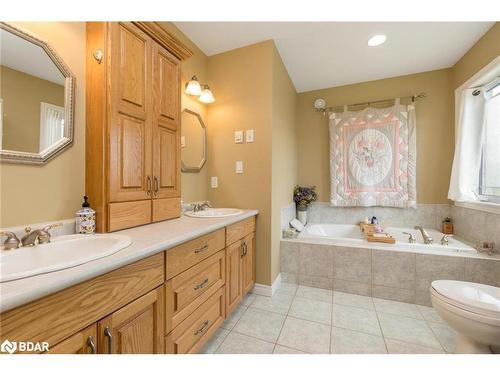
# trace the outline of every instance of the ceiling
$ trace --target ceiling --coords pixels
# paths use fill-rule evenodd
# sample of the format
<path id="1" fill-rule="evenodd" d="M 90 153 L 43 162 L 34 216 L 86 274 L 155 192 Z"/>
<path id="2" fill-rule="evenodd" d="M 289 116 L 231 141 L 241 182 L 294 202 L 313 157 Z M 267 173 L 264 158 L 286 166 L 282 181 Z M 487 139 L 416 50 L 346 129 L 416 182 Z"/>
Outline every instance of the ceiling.
<path id="1" fill-rule="evenodd" d="M 273 39 L 297 91 L 301 92 L 439 69 L 451 67 L 493 26 L 494 22 L 175 22 L 176 26 L 185 34 L 208 56 L 216 54 L 265 40 Z M 370 37 L 377 34 L 387 34 L 387 41 L 379 47 L 368 47 L 367 42 Z"/>
<path id="2" fill-rule="evenodd" d="M 61 72 L 45 51 L 41 47 L 30 42 L 3 29 L 0 29 L 0 64 L 10 68 L 60 85 L 64 85 L 65 78 Z"/>

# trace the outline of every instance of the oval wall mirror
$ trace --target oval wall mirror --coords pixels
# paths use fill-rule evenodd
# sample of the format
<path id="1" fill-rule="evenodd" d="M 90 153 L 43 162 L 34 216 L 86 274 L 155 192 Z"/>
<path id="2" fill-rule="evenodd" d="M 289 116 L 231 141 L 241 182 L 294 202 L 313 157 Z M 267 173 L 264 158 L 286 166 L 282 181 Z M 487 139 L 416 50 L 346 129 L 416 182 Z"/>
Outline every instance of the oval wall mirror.
<path id="1" fill-rule="evenodd" d="M 32 164 L 44 164 L 73 144 L 73 115 L 75 78 L 63 61 L 49 44 L 35 35 L 6 23 L 0 22 L 0 158 L 1 162 Z"/>
<path id="2" fill-rule="evenodd" d="M 188 109 L 184 109 L 182 113 L 181 126 L 181 149 L 182 171 L 185 172 L 195 173 L 200 171 L 206 161 L 207 147 L 206 128 L 201 115 Z"/>

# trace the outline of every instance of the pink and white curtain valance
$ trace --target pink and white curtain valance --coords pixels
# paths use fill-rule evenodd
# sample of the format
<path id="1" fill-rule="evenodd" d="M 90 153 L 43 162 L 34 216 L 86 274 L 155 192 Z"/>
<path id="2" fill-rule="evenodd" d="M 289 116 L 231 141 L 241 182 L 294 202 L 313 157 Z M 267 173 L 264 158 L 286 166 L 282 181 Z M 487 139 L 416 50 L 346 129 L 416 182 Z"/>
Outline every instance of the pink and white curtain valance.
<path id="1" fill-rule="evenodd" d="M 403 106 L 397 98 L 393 107 L 380 109 L 369 107 L 361 111 L 354 112 L 345 110 L 341 113 L 329 113 L 330 146 L 331 206 L 347 207 L 358 206 L 382 206 L 408 208 L 416 208 L 416 126 L 415 108 L 413 104 Z"/>

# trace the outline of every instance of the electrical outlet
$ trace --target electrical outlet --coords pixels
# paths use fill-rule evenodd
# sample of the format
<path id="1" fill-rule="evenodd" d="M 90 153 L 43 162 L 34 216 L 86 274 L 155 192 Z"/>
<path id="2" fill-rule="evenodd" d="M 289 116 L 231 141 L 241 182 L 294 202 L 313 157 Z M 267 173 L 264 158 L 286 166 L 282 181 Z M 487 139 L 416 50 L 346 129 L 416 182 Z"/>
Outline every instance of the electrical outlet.
<path id="1" fill-rule="evenodd" d="M 239 130 L 234 132 L 234 142 L 237 143 L 243 143 L 243 131 Z"/>
<path id="2" fill-rule="evenodd" d="M 186 141 L 185 136 L 181 136 L 181 148 L 185 148 L 186 146 Z"/>
<path id="3" fill-rule="evenodd" d="M 243 161 L 236 161 L 236 167 L 235 165 L 236 173 L 241 174 L 243 173 Z"/>
<path id="4" fill-rule="evenodd" d="M 218 188 L 218 178 L 217 176 L 213 176 L 212 178 L 211 176 L 211 188 Z"/>
<path id="5" fill-rule="evenodd" d="M 251 143 L 254 142 L 254 130 L 252 129 L 248 129 L 250 130 L 246 130 L 245 135 L 246 133 L 246 141 L 247 143 Z"/>

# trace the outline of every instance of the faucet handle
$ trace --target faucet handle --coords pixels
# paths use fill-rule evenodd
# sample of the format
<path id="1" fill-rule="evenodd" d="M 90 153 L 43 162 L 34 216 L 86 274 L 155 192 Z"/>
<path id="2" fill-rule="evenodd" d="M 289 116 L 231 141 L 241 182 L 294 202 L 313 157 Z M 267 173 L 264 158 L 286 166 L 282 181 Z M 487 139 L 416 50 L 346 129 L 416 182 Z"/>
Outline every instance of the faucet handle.
<path id="1" fill-rule="evenodd" d="M 453 236 L 449 234 L 444 234 L 442 238 L 441 239 L 441 245 L 447 246 L 449 242 L 449 238 Z"/>
<path id="2" fill-rule="evenodd" d="M 50 224 L 42 228 L 43 231 L 50 231 L 48 230 L 55 228 L 64 226 L 63 225 L 63 223 L 61 222 L 57 223 Z"/>
<path id="3" fill-rule="evenodd" d="M 39 244 L 43 244 L 50 243 L 51 241 L 51 235 L 49 231 L 49 230 L 53 228 L 60 227 L 63 225 L 60 221 L 59 223 L 50 224 L 42 228 L 40 235 L 38 236 L 38 240 Z"/>
<path id="4" fill-rule="evenodd" d="M 415 236 L 411 233 L 407 232 L 403 232 L 403 234 L 405 234 L 409 236 L 408 241 L 410 243 L 415 243 L 416 241 L 416 240 Z"/>
<path id="5" fill-rule="evenodd" d="M 0 236 L 5 236 L 7 237 L 5 241 L 4 242 L 4 249 L 6 250 L 15 249 L 19 247 L 20 240 L 18 238 L 15 233 L 8 231 L 0 231 Z"/>

